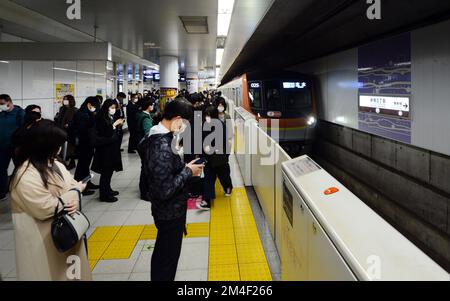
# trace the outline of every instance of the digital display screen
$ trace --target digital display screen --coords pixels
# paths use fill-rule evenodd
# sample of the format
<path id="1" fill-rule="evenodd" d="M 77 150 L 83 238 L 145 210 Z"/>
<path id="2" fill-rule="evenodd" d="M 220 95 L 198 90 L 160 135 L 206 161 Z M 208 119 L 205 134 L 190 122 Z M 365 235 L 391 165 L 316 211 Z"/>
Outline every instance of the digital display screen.
<path id="1" fill-rule="evenodd" d="M 140 74 L 140 66 L 141 65 L 137 64 L 135 66 L 135 80 L 139 81 L 140 79 L 141 81 Z"/>
<path id="2" fill-rule="evenodd" d="M 153 80 L 156 81 L 160 81 L 160 73 L 154 73 L 153 76 Z"/>
<path id="3" fill-rule="evenodd" d="M 307 84 L 304 82 L 283 82 L 283 88 L 286 89 L 303 89 L 307 87 Z"/>
<path id="4" fill-rule="evenodd" d="M 129 81 L 133 80 L 133 66 L 132 64 L 128 64 L 127 69 L 128 79 Z"/>
<path id="5" fill-rule="evenodd" d="M 144 69 L 143 72 L 143 80 L 144 82 L 148 82 L 153 80 L 153 75 L 151 70 L 149 69 Z"/>
<path id="6" fill-rule="evenodd" d="M 250 88 L 254 89 L 258 89 L 261 88 L 261 84 L 257 82 L 253 82 L 255 83 L 250 83 Z"/>
<path id="7" fill-rule="evenodd" d="M 186 76 L 183 74 L 178 74 L 178 78 L 179 82 L 185 82 L 186 80 Z"/>
<path id="8" fill-rule="evenodd" d="M 118 64 L 117 67 L 117 76 L 119 81 L 123 81 L 124 77 L 124 66 L 122 64 Z"/>

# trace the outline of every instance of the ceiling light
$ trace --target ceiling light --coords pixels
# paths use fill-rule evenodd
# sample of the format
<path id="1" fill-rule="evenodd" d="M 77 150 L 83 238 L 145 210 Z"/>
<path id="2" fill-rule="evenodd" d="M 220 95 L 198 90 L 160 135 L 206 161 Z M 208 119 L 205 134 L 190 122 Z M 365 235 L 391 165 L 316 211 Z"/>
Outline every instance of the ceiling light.
<path id="1" fill-rule="evenodd" d="M 217 49 L 216 50 L 216 66 L 220 66 L 221 64 L 224 52 L 224 49 L 219 49 L 221 48 Z"/>
<path id="2" fill-rule="evenodd" d="M 9 64 L 9 61 L 0 61 L 0 63 Z"/>
<path id="3" fill-rule="evenodd" d="M 227 36 L 228 34 L 229 29 L 233 10 L 234 4 L 234 0 L 218 0 L 218 22 L 217 35 L 220 36 Z"/>

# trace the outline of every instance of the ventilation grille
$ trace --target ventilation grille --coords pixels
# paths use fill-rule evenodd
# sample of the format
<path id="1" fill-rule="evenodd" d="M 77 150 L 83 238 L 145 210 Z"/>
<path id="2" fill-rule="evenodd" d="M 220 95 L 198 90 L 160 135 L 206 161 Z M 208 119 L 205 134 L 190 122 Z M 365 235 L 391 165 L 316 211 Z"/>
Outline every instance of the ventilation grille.
<path id="1" fill-rule="evenodd" d="M 205 16 L 181 16 L 179 17 L 185 29 L 188 34 L 207 34 L 209 33 L 207 17 Z"/>

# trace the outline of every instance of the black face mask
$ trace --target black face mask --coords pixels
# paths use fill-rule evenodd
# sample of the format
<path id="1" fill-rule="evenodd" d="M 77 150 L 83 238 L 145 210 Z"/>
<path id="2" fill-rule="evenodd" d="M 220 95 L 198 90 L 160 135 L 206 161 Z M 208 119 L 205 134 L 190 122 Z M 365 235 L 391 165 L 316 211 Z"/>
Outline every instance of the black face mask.
<path id="1" fill-rule="evenodd" d="M 27 124 L 31 124 L 35 122 L 40 119 L 42 118 L 41 113 L 35 112 L 33 111 L 25 115 L 25 121 Z"/>

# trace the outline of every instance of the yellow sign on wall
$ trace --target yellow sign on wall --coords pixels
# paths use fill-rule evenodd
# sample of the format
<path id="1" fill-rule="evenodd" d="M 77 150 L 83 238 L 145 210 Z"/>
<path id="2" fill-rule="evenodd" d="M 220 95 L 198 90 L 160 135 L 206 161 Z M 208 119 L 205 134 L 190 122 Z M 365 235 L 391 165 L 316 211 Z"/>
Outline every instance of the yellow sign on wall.
<path id="1" fill-rule="evenodd" d="M 58 103 L 62 103 L 64 96 L 69 95 L 74 95 L 75 89 L 75 85 L 73 84 L 56 83 L 55 86 L 55 102 Z"/>

